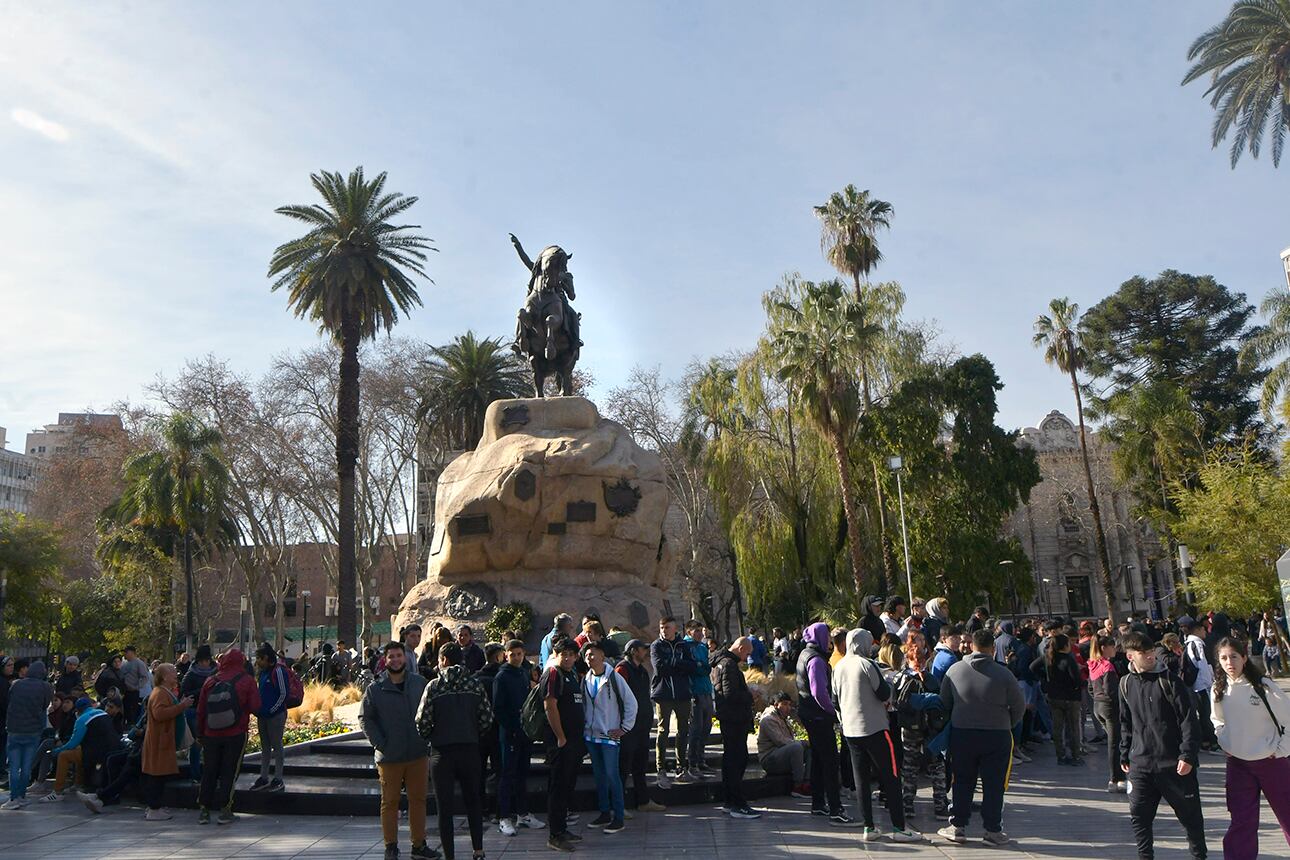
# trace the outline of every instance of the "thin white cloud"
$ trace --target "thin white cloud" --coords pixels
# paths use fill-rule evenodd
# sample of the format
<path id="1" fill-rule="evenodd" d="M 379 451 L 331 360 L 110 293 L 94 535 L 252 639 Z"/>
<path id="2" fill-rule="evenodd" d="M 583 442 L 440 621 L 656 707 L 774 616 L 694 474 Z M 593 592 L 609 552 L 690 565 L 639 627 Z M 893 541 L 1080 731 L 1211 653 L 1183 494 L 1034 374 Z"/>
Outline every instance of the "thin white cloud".
<path id="1" fill-rule="evenodd" d="M 53 141 L 61 143 L 67 141 L 70 136 L 68 129 L 59 123 L 48 119 L 33 111 L 23 108 L 14 108 L 11 112 L 11 117 L 15 123 L 22 127 L 35 132 Z"/>

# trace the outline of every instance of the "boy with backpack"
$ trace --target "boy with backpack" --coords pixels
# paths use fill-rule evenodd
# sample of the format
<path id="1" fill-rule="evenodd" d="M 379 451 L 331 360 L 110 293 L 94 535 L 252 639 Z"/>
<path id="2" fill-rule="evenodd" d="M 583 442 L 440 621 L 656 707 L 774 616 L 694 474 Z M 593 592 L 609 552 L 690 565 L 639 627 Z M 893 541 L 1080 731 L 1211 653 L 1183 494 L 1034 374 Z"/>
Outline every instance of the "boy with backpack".
<path id="1" fill-rule="evenodd" d="M 266 642 L 257 647 L 256 666 L 261 706 L 257 714 L 258 733 L 261 740 L 260 776 L 251 787 L 251 791 L 283 792 L 285 787 L 282 778 L 284 771 L 284 749 L 283 738 L 288 709 L 301 705 L 303 698 L 303 689 L 299 676 L 279 659 L 275 650 Z M 276 775 L 270 780 L 271 763 L 276 760 Z"/>
<path id="2" fill-rule="evenodd" d="M 638 716 L 636 699 L 627 682 L 607 665 L 603 645 L 598 641 L 589 641 L 583 649 L 583 658 L 589 667 L 582 686 L 584 714 L 583 736 L 590 754 L 597 791 L 599 815 L 589 826 L 603 829 L 606 834 L 618 833 L 624 826 L 624 794 L 619 768 L 619 756 L 622 739 L 633 727 Z"/>
<path id="3" fill-rule="evenodd" d="M 1191 854 L 1197 860 L 1207 857 L 1207 852 L 1196 768 L 1200 741 L 1200 729 L 1192 695 L 1180 679 L 1158 664 L 1157 648 L 1139 633 L 1130 633 L 1123 639 L 1123 647 L 1130 662 L 1130 673 L 1120 681 L 1120 767 L 1129 777 L 1130 814 L 1140 860 L 1154 859 L 1153 822 L 1162 797 L 1169 803 L 1186 832 Z"/>
<path id="4" fill-rule="evenodd" d="M 197 707 L 197 741 L 201 743 L 204 761 L 199 796 L 199 824 L 209 824 L 212 808 L 219 808 L 218 824 L 230 824 L 236 819 L 232 811 L 234 785 L 240 769 L 246 744 L 250 717 L 260 710 L 261 702 L 258 684 L 248 672 L 246 658 L 239 649 L 232 648 L 219 658 L 217 671 L 203 685 Z"/>

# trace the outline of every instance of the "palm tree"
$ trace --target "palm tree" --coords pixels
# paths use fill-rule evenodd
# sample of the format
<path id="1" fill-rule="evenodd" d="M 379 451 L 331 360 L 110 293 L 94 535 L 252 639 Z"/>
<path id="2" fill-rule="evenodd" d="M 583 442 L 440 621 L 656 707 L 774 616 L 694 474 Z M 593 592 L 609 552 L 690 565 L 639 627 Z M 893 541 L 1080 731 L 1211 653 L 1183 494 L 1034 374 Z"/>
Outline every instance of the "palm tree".
<path id="1" fill-rule="evenodd" d="M 1108 560 L 1107 543 L 1090 466 L 1081 389 L 1077 377 L 1077 371 L 1084 367 L 1087 356 L 1076 330 L 1079 316 L 1079 306 L 1065 297 L 1050 301 L 1050 314 L 1041 314 L 1034 324 L 1033 345 L 1044 350 L 1044 360 L 1069 375 L 1075 399 L 1083 468 L 1090 510 L 1094 520 L 1096 550 L 1108 616 L 1114 625 L 1116 612 L 1114 590 Z"/>
<path id="2" fill-rule="evenodd" d="M 473 331 L 467 331 L 446 345 L 432 349 L 433 357 L 427 367 L 427 385 L 423 395 L 423 416 L 439 424 L 449 450 L 470 450 L 476 447 L 483 433 L 486 409 L 494 400 L 524 397 L 531 391 L 527 365 L 497 338 L 478 338 Z"/>
<path id="3" fill-rule="evenodd" d="M 185 647 L 191 651 L 194 646 L 193 543 L 209 549 L 212 545 L 227 545 L 235 539 L 236 527 L 227 511 L 226 502 L 230 478 L 228 468 L 220 449 L 222 438 L 218 431 L 204 425 L 190 414 L 179 412 L 171 415 L 160 429 L 161 448 L 130 457 L 123 465 L 124 490 L 121 499 L 108 509 L 107 517 L 118 525 L 135 527 L 162 549 L 181 552 L 185 579 Z"/>
<path id="4" fill-rule="evenodd" d="M 312 184 L 322 198 L 322 204 L 280 206 L 276 211 L 309 226 L 308 233 L 280 245 L 273 254 L 267 275 L 275 279 L 271 290 L 288 287 L 288 304 L 297 317 L 309 318 L 338 343 L 340 349 L 336 451 L 338 479 L 338 637 L 356 642 L 355 477 L 359 446 L 359 343 L 393 327 L 401 314 L 422 303 L 411 276 L 428 277 L 423 267 L 431 241 L 414 232 L 420 225 L 395 225 L 391 220 L 409 209 L 419 198 L 385 192 L 386 176 L 384 171 L 368 182 L 360 166 L 347 176 L 325 171 L 311 175 Z"/>
<path id="5" fill-rule="evenodd" d="M 1215 148 L 1235 126 L 1230 153 L 1231 164 L 1234 168 L 1245 148 L 1257 159 L 1266 128 L 1271 122 L 1272 155 L 1274 165 L 1278 165 L 1290 126 L 1290 0 L 1237 0 L 1224 20 L 1197 38 L 1188 51 L 1188 59 L 1195 62 L 1181 82 L 1185 85 L 1209 73 L 1210 85 L 1206 92 L 1216 113 L 1212 131 L 1212 144 Z"/>
<path id="6" fill-rule="evenodd" d="M 855 372 L 878 329 L 864 323 L 860 305 L 838 279 L 818 284 L 803 282 L 792 284 L 785 293 L 768 295 L 766 303 L 770 320 L 768 336 L 778 367 L 778 377 L 795 386 L 800 403 L 832 447 L 838 473 L 858 604 L 864 591 L 860 520 L 849 459 L 849 443 L 857 423 L 861 399 L 854 382 Z"/>
<path id="7" fill-rule="evenodd" d="M 1269 292 L 1260 305 L 1260 310 L 1267 321 L 1242 347 L 1241 360 L 1255 366 L 1275 361 L 1263 383 L 1261 405 L 1265 415 L 1271 418 L 1276 403 L 1290 385 L 1290 290 L 1284 287 L 1278 287 Z"/>
<path id="8" fill-rule="evenodd" d="M 874 295 L 868 286 L 868 276 L 882 258 L 876 237 L 879 230 L 889 229 L 894 210 L 890 203 L 873 197 L 869 190 L 860 191 L 851 183 L 841 191 L 833 193 L 824 204 L 813 208 L 821 223 L 821 248 L 830 264 L 840 273 L 850 277 L 863 324 L 869 322 L 871 317 L 867 310 L 876 305 L 882 305 L 889 296 L 885 293 Z M 873 468 L 882 555 L 883 591 L 895 574 L 895 558 L 893 548 L 888 536 L 885 494 L 877 462 Z M 872 404 L 872 396 L 869 361 L 865 360 L 860 369 L 864 405 L 867 410 Z"/>

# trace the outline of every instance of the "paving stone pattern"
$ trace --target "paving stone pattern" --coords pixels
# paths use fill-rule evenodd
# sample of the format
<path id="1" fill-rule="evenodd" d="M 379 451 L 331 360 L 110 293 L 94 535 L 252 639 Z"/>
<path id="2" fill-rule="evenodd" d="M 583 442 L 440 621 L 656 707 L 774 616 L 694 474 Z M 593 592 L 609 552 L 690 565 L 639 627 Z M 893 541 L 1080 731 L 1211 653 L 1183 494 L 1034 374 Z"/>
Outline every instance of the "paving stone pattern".
<path id="1" fill-rule="evenodd" d="M 1005 808 L 1005 827 L 1016 842 L 1000 852 L 982 845 L 979 817 L 972 821 L 966 846 L 934 841 L 920 846 L 860 842 L 857 831 L 832 828 L 822 819 L 808 815 L 808 803 L 783 797 L 756 804 L 765 814 L 757 821 L 735 821 L 710 806 L 690 806 L 636 817 L 622 833 L 610 836 L 586 829 L 587 813 L 574 829 L 586 838 L 574 856 L 593 859 L 698 857 L 737 860 L 788 858 L 850 859 L 882 856 L 912 860 L 924 858 L 986 858 L 1005 853 L 1019 857 L 1106 860 L 1134 857 L 1125 796 L 1106 794 L 1103 749 L 1095 746 L 1084 769 L 1057 767 L 1050 745 L 1042 745 L 1033 763 L 1018 766 Z M 196 812 L 180 809 L 169 823 L 145 823 L 141 810 L 121 806 L 95 818 L 73 799 L 57 804 L 34 803 L 21 811 L 0 811 L 0 857 L 17 859 L 60 858 L 130 860 L 223 860 L 227 858 L 337 860 L 379 857 L 383 849 L 378 821 L 372 817 L 242 815 L 233 826 L 196 826 Z M 1228 821 L 1222 794 L 1223 758 L 1205 755 L 1201 771 L 1211 857 L 1222 857 L 1221 837 Z M 546 831 L 526 832 L 509 839 L 491 828 L 486 837 L 487 857 L 556 856 L 545 847 Z M 1169 860 L 1188 856 L 1180 828 L 1164 805 L 1157 821 L 1157 859 Z M 1266 805 L 1262 815 L 1261 857 L 1290 857 L 1290 851 Z M 929 816 L 930 799 L 923 788 L 914 827 L 930 832 L 937 826 Z M 457 857 L 471 857 L 464 828 L 458 831 Z M 408 856 L 406 824 L 401 831 L 404 858 Z M 877 812 L 879 825 L 886 821 L 885 812 Z"/>

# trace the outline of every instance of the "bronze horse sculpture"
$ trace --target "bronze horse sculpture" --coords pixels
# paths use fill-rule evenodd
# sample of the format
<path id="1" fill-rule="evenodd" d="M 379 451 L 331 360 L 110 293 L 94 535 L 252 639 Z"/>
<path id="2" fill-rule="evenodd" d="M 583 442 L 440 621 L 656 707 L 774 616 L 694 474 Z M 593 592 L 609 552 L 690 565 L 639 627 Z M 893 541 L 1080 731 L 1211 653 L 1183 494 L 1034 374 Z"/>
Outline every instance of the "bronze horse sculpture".
<path id="1" fill-rule="evenodd" d="M 556 245 L 545 247 L 535 260 L 531 260 L 514 234 L 510 234 L 510 239 L 517 253 L 529 272 L 528 293 L 525 304 L 519 311 L 513 350 L 528 359 L 534 375 L 534 395 L 539 398 L 545 396 L 545 383 L 548 376 L 555 374 L 561 396 L 570 396 L 573 389 L 573 371 L 580 354 L 580 316 L 569 304 L 575 297 L 573 279 L 567 268 L 571 255 Z"/>

